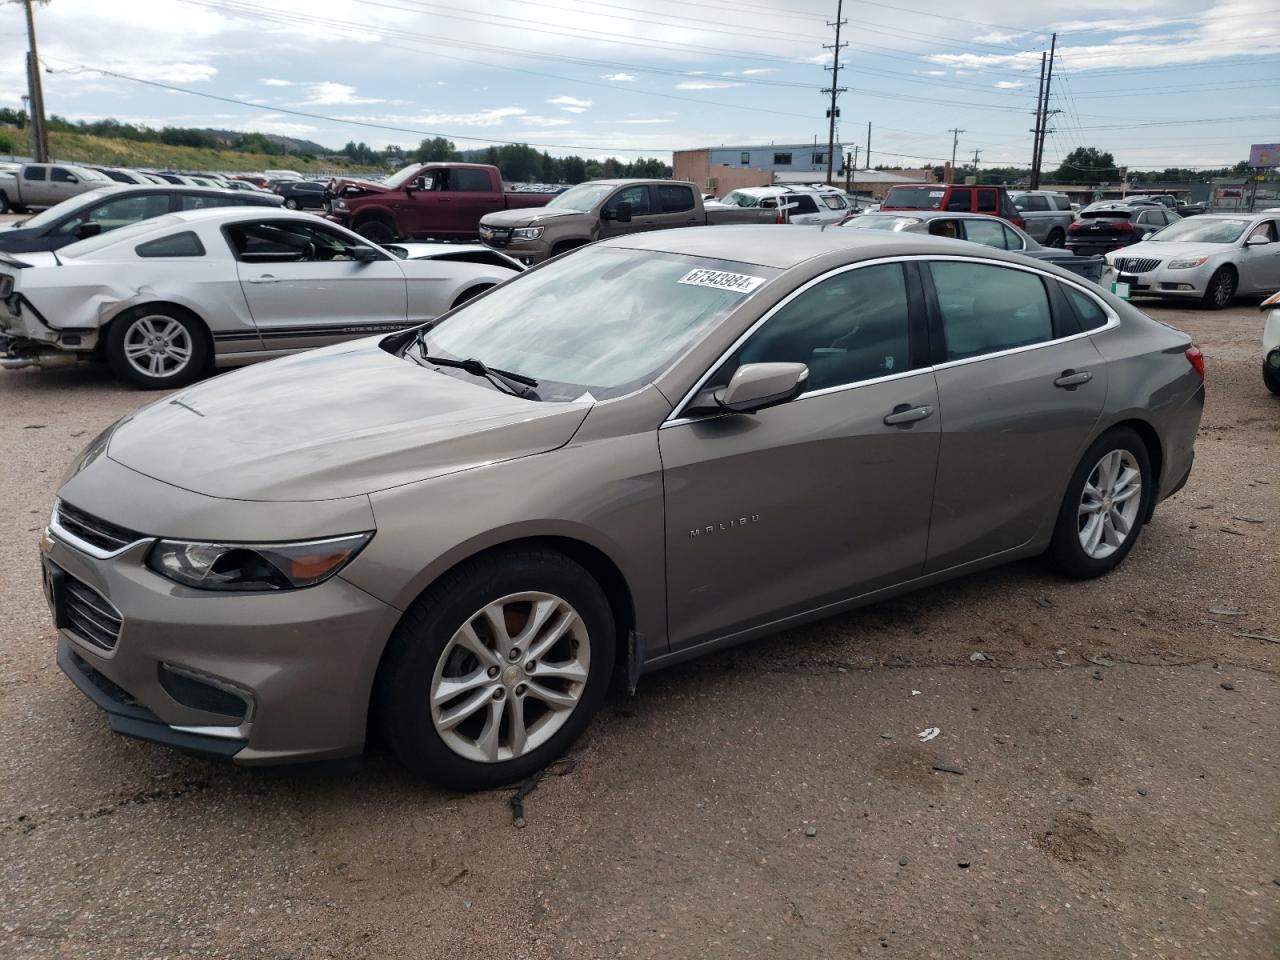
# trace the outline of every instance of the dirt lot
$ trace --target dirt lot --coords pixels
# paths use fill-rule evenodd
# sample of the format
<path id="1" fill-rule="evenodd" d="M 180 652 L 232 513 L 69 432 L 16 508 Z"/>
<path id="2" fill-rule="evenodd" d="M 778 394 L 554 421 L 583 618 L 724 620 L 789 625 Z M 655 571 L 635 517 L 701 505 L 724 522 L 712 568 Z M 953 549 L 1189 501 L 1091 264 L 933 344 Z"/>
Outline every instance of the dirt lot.
<path id="1" fill-rule="evenodd" d="M 246 771 L 116 737 L 55 666 L 53 639 L 37 576 L 36 540 L 65 463 L 101 427 L 146 399 L 94 370 L 0 372 L 0 542 L 6 573 L 0 599 L 0 729 L 0 956 L 18 958 L 384 958 L 781 957 L 1275 958 L 1280 945 L 1280 645 L 1241 634 L 1280 635 L 1280 404 L 1259 378 L 1260 316 L 1251 302 L 1217 315 L 1156 306 L 1150 312 L 1193 333 L 1208 354 L 1209 392 L 1196 469 L 1186 490 L 1161 508 L 1124 568 L 1099 582 L 1065 583 L 1031 562 L 973 577 L 646 678 L 635 699 L 614 699 L 576 752 L 573 772 L 544 781 L 527 801 L 527 828 L 513 828 L 508 791 L 463 797 L 426 789 L 381 755 L 352 775 Z M 942 732 L 925 744 L 916 735 L 929 726 Z"/>

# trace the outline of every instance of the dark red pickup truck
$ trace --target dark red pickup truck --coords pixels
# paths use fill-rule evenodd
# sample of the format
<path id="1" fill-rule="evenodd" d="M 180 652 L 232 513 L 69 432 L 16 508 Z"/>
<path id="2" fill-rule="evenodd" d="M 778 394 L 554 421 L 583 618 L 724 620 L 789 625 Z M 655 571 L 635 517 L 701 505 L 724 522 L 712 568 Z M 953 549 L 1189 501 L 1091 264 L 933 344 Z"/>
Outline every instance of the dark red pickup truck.
<path id="1" fill-rule="evenodd" d="M 501 210 L 545 206 L 552 194 L 505 191 L 499 170 L 492 165 L 442 162 L 408 165 L 381 182 L 341 178 L 330 180 L 326 188 L 326 207 L 329 218 L 351 228 L 376 243 L 387 243 L 397 239 L 417 239 L 462 240 L 477 239 L 479 222 L 483 215 Z"/>

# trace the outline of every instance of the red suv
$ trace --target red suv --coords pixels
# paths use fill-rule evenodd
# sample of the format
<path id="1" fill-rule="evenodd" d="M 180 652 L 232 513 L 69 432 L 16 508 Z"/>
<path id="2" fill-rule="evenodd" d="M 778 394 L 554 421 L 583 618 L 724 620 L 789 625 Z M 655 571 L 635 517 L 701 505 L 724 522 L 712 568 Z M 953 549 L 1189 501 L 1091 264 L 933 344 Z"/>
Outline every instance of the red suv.
<path id="1" fill-rule="evenodd" d="M 891 188 L 881 206 L 881 211 L 909 211 L 936 210 L 981 213 L 1000 217 L 1021 228 L 1025 226 L 1023 218 L 1003 187 L 944 184 L 897 185 Z"/>

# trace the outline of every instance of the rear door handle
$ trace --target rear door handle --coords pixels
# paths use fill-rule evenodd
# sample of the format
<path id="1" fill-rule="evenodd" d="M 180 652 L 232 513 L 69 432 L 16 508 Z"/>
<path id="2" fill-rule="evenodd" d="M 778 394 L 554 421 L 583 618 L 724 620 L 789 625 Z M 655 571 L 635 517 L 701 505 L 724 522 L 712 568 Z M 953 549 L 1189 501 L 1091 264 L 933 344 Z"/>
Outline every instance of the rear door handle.
<path id="1" fill-rule="evenodd" d="M 1054 380 L 1054 385 L 1061 388 L 1072 389 L 1088 382 L 1092 379 L 1092 374 L 1087 371 L 1077 371 L 1069 369 L 1063 371 L 1061 376 Z"/>
<path id="2" fill-rule="evenodd" d="M 268 274 L 263 276 L 249 278 L 247 282 L 256 284 L 271 283 L 278 282 L 278 278 L 272 275 Z"/>
<path id="3" fill-rule="evenodd" d="M 884 424 L 895 426 L 907 425 L 927 418 L 932 415 L 934 407 L 927 405 L 912 407 L 906 403 L 895 406 L 892 413 L 886 415 L 883 419 Z"/>

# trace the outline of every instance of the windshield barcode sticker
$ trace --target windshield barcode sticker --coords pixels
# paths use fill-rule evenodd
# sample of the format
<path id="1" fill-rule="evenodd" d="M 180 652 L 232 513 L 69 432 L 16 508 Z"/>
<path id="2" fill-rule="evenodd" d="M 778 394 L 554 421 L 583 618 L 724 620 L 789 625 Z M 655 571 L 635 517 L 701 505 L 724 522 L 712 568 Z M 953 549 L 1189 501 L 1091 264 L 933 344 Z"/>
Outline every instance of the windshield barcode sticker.
<path id="1" fill-rule="evenodd" d="M 702 269 L 694 269 L 679 279 L 678 283 L 709 287 L 743 293 L 750 293 L 765 282 L 765 278 L 735 273 Z"/>

